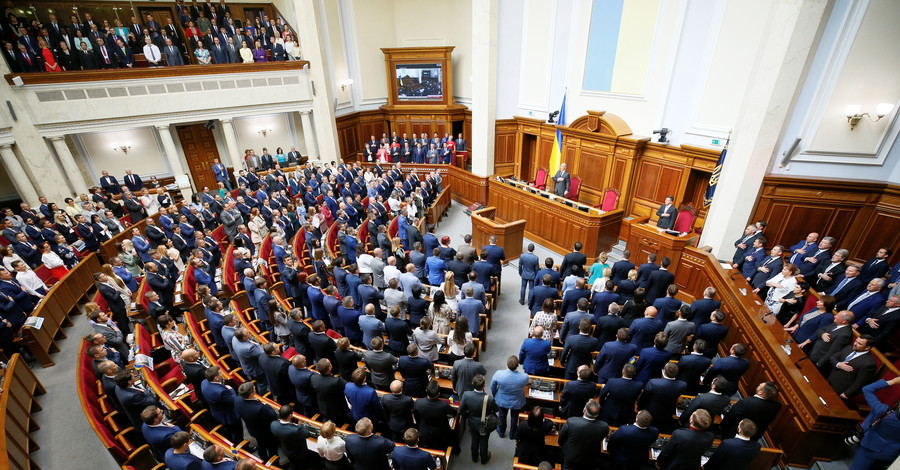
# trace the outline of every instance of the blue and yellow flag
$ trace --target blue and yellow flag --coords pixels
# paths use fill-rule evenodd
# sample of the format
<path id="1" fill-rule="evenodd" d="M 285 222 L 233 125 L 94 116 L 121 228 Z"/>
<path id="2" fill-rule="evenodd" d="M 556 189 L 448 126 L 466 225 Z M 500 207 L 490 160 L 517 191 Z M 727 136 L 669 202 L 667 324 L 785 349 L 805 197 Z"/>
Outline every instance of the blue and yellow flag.
<path id="1" fill-rule="evenodd" d="M 729 132 L 729 136 L 717 162 L 717 164 L 713 171 L 709 181 L 709 184 L 704 196 L 703 206 L 707 207 L 711 204 L 727 152 L 731 134 Z"/>
<path id="2" fill-rule="evenodd" d="M 561 131 L 557 128 L 555 141 L 551 153 L 549 165 L 549 174 L 554 175 L 559 170 L 561 159 L 563 139 Z M 557 123 L 558 126 L 565 126 L 565 105 L 566 97 L 564 92 L 564 95 Z"/>

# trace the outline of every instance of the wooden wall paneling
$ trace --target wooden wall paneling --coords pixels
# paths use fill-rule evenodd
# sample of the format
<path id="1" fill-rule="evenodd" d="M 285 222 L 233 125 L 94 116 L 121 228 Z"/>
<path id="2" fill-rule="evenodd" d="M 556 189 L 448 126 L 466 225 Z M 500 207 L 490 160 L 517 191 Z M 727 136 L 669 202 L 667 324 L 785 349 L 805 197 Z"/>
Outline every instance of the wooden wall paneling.
<path id="1" fill-rule="evenodd" d="M 886 247 L 891 249 L 896 252 L 900 246 L 900 213 L 894 212 L 894 213 L 878 211 L 870 220 L 869 223 L 865 224 L 862 235 L 852 251 L 851 256 L 860 259 L 867 259 L 873 256 L 879 248 Z"/>
<path id="2" fill-rule="evenodd" d="M 472 117 L 471 110 L 467 109 L 466 108 L 463 126 L 463 136 L 466 141 L 467 145 L 467 149 L 457 149 L 460 150 L 466 150 L 471 153 L 471 149 L 473 144 L 472 139 Z"/>

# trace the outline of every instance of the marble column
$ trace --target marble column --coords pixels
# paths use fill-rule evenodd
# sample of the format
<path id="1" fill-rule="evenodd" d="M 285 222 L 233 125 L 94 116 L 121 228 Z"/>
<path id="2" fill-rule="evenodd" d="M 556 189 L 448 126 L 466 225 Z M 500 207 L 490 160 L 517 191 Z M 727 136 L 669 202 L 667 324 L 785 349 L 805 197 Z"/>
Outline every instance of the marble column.
<path id="1" fill-rule="evenodd" d="M 472 155 L 472 172 L 480 176 L 488 176 L 494 173 L 495 122 L 496 112 L 497 40 L 499 19 L 498 14 L 500 0 L 472 0 L 472 69 L 478 71 L 472 75 L 472 136 L 468 136 Z"/>
<path id="2" fill-rule="evenodd" d="M 300 111 L 299 113 L 301 117 L 301 122 L 306 150 L 310 162 L 319 161 L 319 155 L 316 146 L 315 138 L 314 134 L 315 130 L 312 126 L 312 122 L 310 118 L 311 111 Z"/>
<path id="3" fill-rule="evenodd" d="M 762 183 L 780 141 L 780 134 L 789 121 L 792 99 L 802 86 L 807 65 L 813 58 L 820 28 L 824 28 L 831 10 L 828 2 L 817 0 L 791 0 L 774 3 L 766 23 L 770 32 L 761 45 L 754 61 L 753 71 L 745 90 L 736 90 L 744 99 L 734 127 L 734 132 L 699 244 L 710 245 L 718 259 L 731 259 L 734 251 L 733 240 L 738 238 L 750 220 Z"/>
<path id="4" fill-rule="evenodd" d="M 69 180 L 73 189 L 76 194 L 89 193 L 88 187 L 65 140 L 65 136 L 53 136 L 50 140 L 59 158 L 66 176 Z"/>
<path id="5" fill-rule="evenodd" d="M 178 156 L 176 145 L 170 131 L 170 126 L 166 124 L 161 125 L 155 125 L 163 145 L 167 160 L 175 178 L 175 181 L 182 195 L 186 200 L 190 200 L 191 192 L 191 181 L 186 172 Z"/>
<path id="6" fill-rule="evenodd" d="M 219 119 L 222 124 L 222 132 L 225 140 L 226 148 L 226 152 L 228 152 L 228 163 L 225 164 L 232 166 L 235 180 L 239 177 L 239 173 L 243 167 L 243 159 L 237 141 L 232 118 Z"/>
<path id="7" fill-rule="evenodd" d="M 38 194 L 24 169 L 18 160 L 10 144 L 0 145 L 0 156 L 12 182 L 16 189 L 21 199 L 29 204 L 33 207 L 38 207 L 40 203 L 38 199 Z"/>

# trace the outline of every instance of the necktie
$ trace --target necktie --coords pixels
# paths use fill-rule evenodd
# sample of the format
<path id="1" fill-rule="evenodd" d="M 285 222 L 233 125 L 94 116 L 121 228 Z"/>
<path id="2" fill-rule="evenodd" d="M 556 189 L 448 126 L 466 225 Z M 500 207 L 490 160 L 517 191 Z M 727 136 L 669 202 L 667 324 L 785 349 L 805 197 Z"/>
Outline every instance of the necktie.
<path id="1" fill-rule="evenodd" d="M 843 362 L 848 362 L 855 358 L 857 356 L 857 352 L 855 351 L 851 351 L 851 353 L 846 356 Z"/>
<path id="2" fill-rule="evenodd" d="M 106 63 L 107 64 L 109 64 L 110 63 L 105 47 L 101 47 L 101 51 L 103 56 Z"/>
<path id="3" fill-rule="evenodd" d="M 30 65 L 31 65 L 31 61 L 29 56 L 27 53 L 24 55 L 26 59 L 29 64 Z"/>
<path id="4" fill-rule="evenodd" d="M 832 291 L 831 295 L 834 295 L 838 293 L 852 278 L 845 278 L 837 287 L 834 291 Z"/>

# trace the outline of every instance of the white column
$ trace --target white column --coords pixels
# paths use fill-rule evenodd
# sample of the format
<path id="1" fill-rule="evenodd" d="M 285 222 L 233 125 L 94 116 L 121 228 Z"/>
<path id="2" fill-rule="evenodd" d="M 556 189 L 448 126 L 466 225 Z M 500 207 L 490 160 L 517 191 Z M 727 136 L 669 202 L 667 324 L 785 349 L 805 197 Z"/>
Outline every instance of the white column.
<path id="1" fill-rule="evenodd" d="M 191 192 L 190 178 L 187 177 L 187 173 L 184 168 L 178 156 L 178 152 L 170 131 L 170 126 L 166 124 L 161 125 L 155 125 L 163 145 L 167 160 L 175 178 L 175 181 L 185 200 L 190 200 Z"/>
<path id="2" fill-rule="evenodd" d="M 818 31 L 827 20 L 828 3 L 820 0 L 793 0 L 775 2 L 768 21 L 770 34 L 766 38 L 754 60 L 753 72 L 743 93 L 744 98 L 738 117 L 729 149 L 699 245 L 711 245 L 718 259 L 730 259 L 734 253 L 733 242 L 742 232 L 752 214 L 763 180 L 778 144 L 782 130 L 788 123 L 791 99 L 801 87 L 807 63 L 812 60 Z"/>
<path id="3" fill-rule="evenodd" d="M 310 162 L 319 161 L 319 155 L 316 146 L 315 138 L 314 134 L 315 130 L 312 126 L 312 123 L 310 117 L 310 111 L 300 111 L 301 123 L 308 158 Z"/>
<path id="4" fill-rule="evenodd" d="M 472 151 L 472 172 L 480 176 L 490 176 L 494 171 L 495 121 L 496 113 L 497 37 L 499 20 L 498 13 L 500 0 L 472 0 L 472 69 L 478 71 L 472 75 L 472 136 L 468 136 Z"/>
<path id="5" fill-rule="evenodd" d="M 76 194 L 89 193 L 88 187 L 65 140 L 65 136 L 55 136 L 50 138 L 52 144 L 59 158 L 66 176 L 69 180 Z"/>
<path id="6" fill-rule="evenodd" d="M 11 144 L 0 145 L 0 156 L 13 184 L 22 200 L 34 207 L 38 207 L 39 203 L 38 194 L 24 169 L 12 149 Z"/>
<path id="7" fill-rule="evenodd" d="M 228 159 L 233 170 L 236 181 L 243 166 L 243 162 L 240 150 L 238 146 L 232 118 L 219 119 L 222 124 L 222 132 L 225 139 L 226 147 L 226 152 L 228 152 Z"/>

